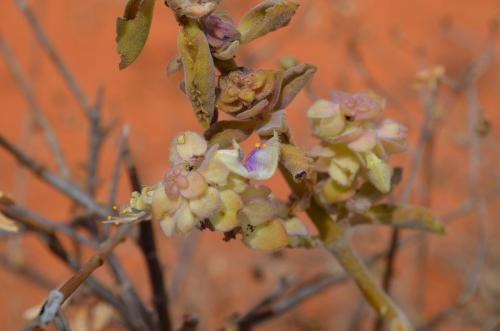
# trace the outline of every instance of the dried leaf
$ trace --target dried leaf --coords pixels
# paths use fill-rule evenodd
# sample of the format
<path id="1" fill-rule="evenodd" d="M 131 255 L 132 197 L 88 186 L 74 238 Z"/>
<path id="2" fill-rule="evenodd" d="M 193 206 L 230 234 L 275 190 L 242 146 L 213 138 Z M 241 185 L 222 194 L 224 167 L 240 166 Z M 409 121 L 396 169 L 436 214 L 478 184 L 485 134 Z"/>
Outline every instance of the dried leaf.
<path id="1" fill-rule="evenodd" d="M 307 156 L 306 156 L 305 152 L 301 150 L 296 146 L 288 144 L 281 144 L 281 162 L 286 169 L 293 175 L 295 181 L 301 181 L 305 179 L 305 178 L 309 178 L 314 169 L 313 160 Z"/>
<path id="2" fill-rule="evenodd" d="M 129 0 L 127 4 L 123 18 L 117 18 L 116 29 L 117 34 L 116 39 L 118 51 L 121 56 L 121 61 L 119 65 L 119 69 L 124 69 L 134 62 L 137 59 L 145 45 L 150 30 L 153 14 L 155 0 Z"/>
<path id="3" fill-rule="evenodd" d="M 185 89 L 197 118 L 203 129 L 208 128 L 213 118 L 215 107 L 215 69 L 209 46 L 206 38 L 196 21 L 191 20 L 185 25 L 178 38 L 178 49 L 180 53 L 184 69 L 185 79 Z"/>
<path id="4" fill-rule="evenodd" d="M 415 206 L 401 206 L 389 204 L 380 204 L 371 208 L 364 214 L 354 216 L 349 220 L 351 224 L 385 224 L 400 228 L 407 228 L 421 230 L 437 234 L 445 234 L 445 228 L 441 221 L 433 215 L 431 211 L 423 207 Z"/>
<path id="5" fill-rule="evenodd" d="M 309 64 L 301 64 L 292 67 L 286 70 L 283 79 L 282 91 L 281 94 L 280 99 L 275 109 L 283 109 L 288 106 L 291 102 L 296 96 L 306 85 L 310 80 L 317 70 L 316 66 Z"/>
<path id="6" fill-rule="evenodd" d="M 296 0 L 266 0 L 253 8 L 244 16 L 238 27 L 241 34 L 241 44 L 246 43 L 285 26 L 288 24 L 295 13 L 299 5 Z"/>
<path id="7" fill-rule="evenodd" d="M 6 216 L 2 213 L 0 213 L 0 230 L 3 231 L 14 233 L 15 233 L 19 232 L 19 228 L 17 224 L 12 220 Z"/>

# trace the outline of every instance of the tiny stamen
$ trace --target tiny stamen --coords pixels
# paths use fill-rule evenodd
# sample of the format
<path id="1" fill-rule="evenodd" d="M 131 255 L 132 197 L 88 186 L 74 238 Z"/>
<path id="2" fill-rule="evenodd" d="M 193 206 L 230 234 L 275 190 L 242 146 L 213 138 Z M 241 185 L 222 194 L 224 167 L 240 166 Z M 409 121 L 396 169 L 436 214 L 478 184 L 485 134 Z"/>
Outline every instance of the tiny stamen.
<path id="1" fill-rule="evenodd" d="M 185 135 L 181 135 L 177 137 L 177 142 L 180 146 L 181 145 L 185 144 Z"/>

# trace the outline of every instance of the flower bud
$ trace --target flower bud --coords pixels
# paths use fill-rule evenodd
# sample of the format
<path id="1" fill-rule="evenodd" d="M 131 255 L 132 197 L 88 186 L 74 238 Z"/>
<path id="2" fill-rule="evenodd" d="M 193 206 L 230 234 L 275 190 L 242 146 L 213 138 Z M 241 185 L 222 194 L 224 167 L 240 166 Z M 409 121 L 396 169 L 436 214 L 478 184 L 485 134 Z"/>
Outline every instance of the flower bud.
<path id="1" fill-rule="evenodd" d="M 254 117 L 267 110 L 271 110 L 276 104 L 280 91 L 283 72 L 274 70 L 260 70 L 240 69 L 231 72 L 228 74 L 220 77 L 218 83 L 220 92 L 216 101 L 216 105 L 219 110 L 235 116 L 240 119 L 245 119 Z"/>

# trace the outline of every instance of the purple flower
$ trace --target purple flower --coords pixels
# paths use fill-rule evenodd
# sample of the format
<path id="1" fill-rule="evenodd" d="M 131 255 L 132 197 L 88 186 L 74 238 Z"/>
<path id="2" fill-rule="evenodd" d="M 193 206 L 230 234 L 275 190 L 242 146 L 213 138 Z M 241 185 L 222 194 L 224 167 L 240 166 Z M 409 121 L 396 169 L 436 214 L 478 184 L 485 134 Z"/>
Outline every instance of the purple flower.
<path id="1" fill-rule="evenodd" d="M 236 28 L 231 18 L 227 16 L 219 14 L 212 14 L 201 19 L 202 27 L 210 46 L 215 49 L 219 50 L 224 49 L 229 46 L 232 42 L 240 38 L 240 34 Z"/>

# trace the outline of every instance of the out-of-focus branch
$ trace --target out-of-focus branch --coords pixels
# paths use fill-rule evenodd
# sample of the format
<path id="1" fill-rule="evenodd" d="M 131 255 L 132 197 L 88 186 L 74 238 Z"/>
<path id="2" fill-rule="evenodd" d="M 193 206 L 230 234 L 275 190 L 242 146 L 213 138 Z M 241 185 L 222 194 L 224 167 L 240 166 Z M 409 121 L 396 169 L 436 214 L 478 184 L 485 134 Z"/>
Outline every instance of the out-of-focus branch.
<path id="1" fill-rule="evenodd" d="M 322 273 L 315 276 L 299 285 L 285 296 L 285 291 L 281 292 L 279 296 L 272 293 L 268 294 L 259 302 L 266 302 L 266 305 L 257 305 L 243 315 L 244 317 L 238 319 L 236 323 L 240 328 L 243 321 L 247 327 L 251 328 L 261 323 L 279 316 L 291 310 L 310 298 L 322 293 L 327 289 L 333 286 L 341 284 L 349 280 L 349 276 L 345 272 L 333 273 Z M 447 223 L 451 222 L 461 216 L 466 212 L 475 207 L 467 201 L 458 208 L 447 213 L 441 217 Z M 378 262 L 387 257 L 390 252 L 387 248 L 387 250 L 374 254 L 365 259 L 365 263 L 368 267 L 372 267 Z M 408 245 L 417 243 L 419 239 L 418 234 L 415 234 L 397 242 L 397 248 L 400 249 Z M 493 199 L 498 197 L 500 190 L 496 189 L 489 194 L 488 198 Z M 272 300 L 266 299 L 267 298 L 272 298 Z"/>
<path id="2" fill-rule="evenodd" d="M 38 43 L 47 55 L 76 99 L 87 117 L 92 117 L 93 108 L 94 108 L 73 75 L 55 49 L 47 36 L 42 26 L 28 5 L 26 0 L 15 0 L 18 7 L 26 19 Z"/>
<path id="3" fill-rule="evenodd" d="M 96 249 L 99 245 L 96 241 L 87 238 L 71 227 L 63 223 L 55 223 L 32 211 L 17 205 L 0 205 L 0 211 L 5 214 L 21 222 L 28 230 L 37 232 L 42 231 L 50 234 L 61 233 L 67 236 L 76 242 L 87 246 L 91 248 Z"/>
<path id="4" fill-rule="evenodd" d="M 469 193 L 469 197 L 472 202 L 477 204 L 477 222 L 479 233 L 479 245 L 477 257 L 474 267 L 471 271 L 468 284 L 466 284 L 464 292 L 459 300 L 460 304 L 465 304 L 472 298 L 476 291 L 481 271 L 486 259 L 486 206 L 484 200 L 481 196 L 480 188 L 481 160 L 481 138 L 477 132 L 479 125 L 481 110 L 477 94 L 477 84 L 491 61 L 491 56 L 490 52 L 485 52 L 476 63 L 471 66 L 467 87 L 465 93 L 467 98 L 468 104 L 469 160 L 469 173 L 468 177 Z"/>
<path id="5" fill-rule="evenodd" d="M 89 135 L 89 145 L 87 165 L 87 188 L 90 195 L 94 196 L 97 185 L 97 172 L 98 168 L 100 151 L 104 140 L 104 131 L 102 126 L 101 117 L 102 106 L 104 95 L 104 89 L 101 85 L 98 90 L 95 104 L 90 111 L 89 120 L 90 124 Z"/>
<path id="6" fill-rule="evenodd" d="M 24 166 L 31 170 L 37 176 L 75 201 L 99 216 L 104 217 L 108 214 L 107 209 L 97 204 L 93 198 L 86 193 L 82 191 L 72 183 L 57 176 L 21 152 L 0 135 L 0 145 L 8 151 Z M 112 253 L 109 253 L 109 261 L 115 278 L 122 288 L 125 301 L 129 309 L 133 312 L 137 311 L 141 314 L 145 321 L 149 320 L 148 314 L 125 273 L 120 265 Z"/>
<path id="7" fill-rule="evenodd" d="M 44 274 L 32 268 L 22 261 L 17 261 L 11 258 L 5 254 L 0 254 L 0 265 L 7 270 L 12 272 L 25 278 L 34 284 L 44 289 L 50 289 L 55 286 L 52 281 L 47 278 Z"/>
<path id="8" fill-rule="evenodd" d="M 126 153 L 128 149 L 127 144 L 129 133 L 129 129 L 127 125 L 122 128 L 122 129 L 117 148 L 117 153 L 112 174 L 108 201 L 110 210 L 115 203 L 120 177 L 120 170 Z"/>
<path id="9" fill-rule="evenodd" d="M 425 152 L 429 147 L 429 143 L 431 143 L 433 135 L 433 119 L 440 89 L 436 88 L 431 90 L 424 103 L 425 115 L 420 129 L 420 133 L 417 144 L 412 154 L 409 169 L 409 174 L 408 179 L 400 197 L 400 204 L 406 204 L 409 202 L 411 193 L 414 187 L 420 165 Z M 382 285 L 385 291 L 390 292 L 391 287 L 394 276 L 394 268 L 397 256 L 397 250 L 399 239 L 400 241 L 401 230 L 395 227 L 392 231 L 385 268 L 382 278 Z M 383 322 L 379 317 L 374 324 L 374 330 L 381 330 Z"/>
<path id="10" fill-rule="evenodd" d="M 139 226 L 139 233 L 138 244 L 140 247 L 147 265 L 153 299 L 154 304 L 158 321 L 159 331 L 168 331 L 172 330 L 172 324 L 169 309 L 169 300 L 166 288 L 163 270 L 159 260 L 154 235 L 153 227 L 151 221 L 142 221 Z M 124 158 L 130 184 L 133 190 L 137 191 L 141 191 L 142 185 L 129 148 L 127 143 L 124 153 Z"/>
<path id="11" fill-rule="evenodd" d="M 62 299 L 56 308 L 58 310 L 63 303 L 88 279 L 93 272 L 103 264 L 107 257 L 117 245 L 125 239 L 133 225 L 129 224 L 119 227 L 115 235 L 111 237 L 102 244 L 94 256 L 85 263 L 78 272 L 64 283 L 57 291 L 62 295 Z M 38 319 L 42 317 L 48 301 L 46 301 L 41 310 Z M 41 330 L 40 325 L 35 325 L 31 330 Z M 142 329 L 146 331 L 146 328 Z"/>
<path id="12" fill-rule="evenodd" d="M 67 178 L 70 176 L 70 172 L 65 160 L 63 153 L 58 140 L 49 122 L 42 111 L 41 111 L 33 91 L 32 87 L 25 78 L 17 61 L 13 53 L 4 41 L 0 34 L 0 54 L 3 58 L 11 75 L 16 82 L 19 89 L 28 103 L 28 107 L 35 122 L 42 130 L 47 144 L 51 152 L 58 167 L 62 177 Z"/>
<path id="13" fill-rule="evenodd" d="M 96 203 L 94 199 L 71 182 L 56 175 L 21 151 L 8 141 L 4 136 L 0 134 L 0 146 L 12 155 L 21 165 L 27 168 L 40 179 L 66 195 L 74 201 L 83 206 L 92 212 L 102 217 L 106 217 L 109 214 L 108 209 Z"/>

